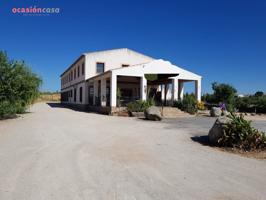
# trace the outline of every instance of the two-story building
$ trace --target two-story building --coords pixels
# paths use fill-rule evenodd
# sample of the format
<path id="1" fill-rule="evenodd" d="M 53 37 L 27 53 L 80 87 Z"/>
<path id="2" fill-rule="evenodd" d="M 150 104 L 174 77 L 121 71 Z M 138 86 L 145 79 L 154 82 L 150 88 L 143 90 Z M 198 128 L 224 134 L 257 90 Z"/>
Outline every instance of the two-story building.
<path id="1" fill-rule="evenodd" d="M 195 81 L 195 94 L 198 100 L 201 101 L 201 76 L 174 65 L 167 61 L 156 59 L 128 49 L 124 48 L 118 49 L 86 53 L 82 54 L 76 61 L 61 74 L 61 102 L 78 108 L 92 110 L 107 113 L 111 113 L 116 111 L 118 106 L 124 106 L 129 102 L 141 99 L 153 98 L 157 104 L 170 103 L 176 100 L 183 98 L 184 90 L 184 82 Z"/>

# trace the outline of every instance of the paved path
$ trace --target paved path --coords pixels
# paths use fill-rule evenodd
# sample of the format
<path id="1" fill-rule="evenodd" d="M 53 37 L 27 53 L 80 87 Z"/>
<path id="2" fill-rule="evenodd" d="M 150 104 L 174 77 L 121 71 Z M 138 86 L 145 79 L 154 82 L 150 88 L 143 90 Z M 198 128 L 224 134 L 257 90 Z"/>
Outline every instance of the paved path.
<path id="1" fill-rule="evenodd" d="M 108 199 L 154 199 L 162 200 L 167 199 L 221 199 L 253 200 L 266 199 L 266 161 L 242 157 L 213 149 L 195 142 L 190 137 L 196 134 L 200 124 L 195 123 L 196 118 L 190 118 L 191 122 L 184 120 L 184 122 L 178 120 L 174 123 L 170 121 L 158 122 L 152 122 L 130 118 L 112 117 L 75 111 L 55 106 L 51 107 L 43 103 L 38 103 L 31 108 L 31 112 L 18 119 L 4 121 L 0 121 L 0 200 L 51 200 Z M 207 124 L 202 124 L 201 132 L 208 129 Z"/>

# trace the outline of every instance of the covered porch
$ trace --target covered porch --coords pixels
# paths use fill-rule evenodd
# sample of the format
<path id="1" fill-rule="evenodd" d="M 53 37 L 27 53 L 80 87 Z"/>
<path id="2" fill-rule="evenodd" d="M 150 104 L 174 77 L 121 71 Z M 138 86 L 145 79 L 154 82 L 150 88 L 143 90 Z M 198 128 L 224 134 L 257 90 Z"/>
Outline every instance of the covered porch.
<path id="1" fill-rule="evenodd" d="M 201 99 L 201 77 L 195 74 L 173 65 L 169 62 L 161 60 L 156 60 L 149 63 L 111 70 L 87 80 L 88 88 L 88 105 L 93 106 L 104 107 L 109 108 L 110 112 L 114 111 L 116 107 L 124 106 L 129 102 L 137 100 L 146 100 L 149 98 L 153 98 L 157 104 L 171 104 L 175 101 L 183 98 L 184 92 L 184 83 L 193 81 L 195 84 L 195 94 L 199 102 Z"/>

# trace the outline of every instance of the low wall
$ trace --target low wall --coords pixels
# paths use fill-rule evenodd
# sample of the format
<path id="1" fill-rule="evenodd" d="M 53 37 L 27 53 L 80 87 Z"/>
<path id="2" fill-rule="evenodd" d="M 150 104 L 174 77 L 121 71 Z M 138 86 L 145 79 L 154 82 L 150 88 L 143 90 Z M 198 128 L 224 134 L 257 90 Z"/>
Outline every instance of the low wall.
<path id="1" fill-rule="evenodd" d="M 126 107 L 109 107 L 93 106 L 86 104 L 74 104 L 65 102 L 61 102 L 62 105 L 64 106 L 75 110 L 93 112 L 104 114 L 111 115 L 113 115 L 119 112 L 126 110 Z"/>

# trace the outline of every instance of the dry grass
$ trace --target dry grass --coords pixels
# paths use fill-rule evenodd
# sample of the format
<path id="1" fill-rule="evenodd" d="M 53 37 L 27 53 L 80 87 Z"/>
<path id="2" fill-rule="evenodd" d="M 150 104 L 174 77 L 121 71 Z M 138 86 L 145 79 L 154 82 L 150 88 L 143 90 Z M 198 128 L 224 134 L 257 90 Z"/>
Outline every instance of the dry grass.
<path id="1" fill-rule="evenodd" d="M 263 150 L 244 151 L 236 148 L 222 147 L 216 147 L 216 149 L 226 152 L 227 152 L 240 155 L 241 156 L 250 158 L 261 159 L 266 159 L 266 151 L 265 149 Z"/>
<path id="2" fill-rule="evenodd" d="M 41 94 L 39 98 L 38 97 L 37 102 L 45 102 L 52 101 L 59 102 L 60 100 L 60 93 L 53 93 L 49 94 L 43 93 L 45 94 Z"/>

